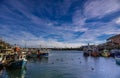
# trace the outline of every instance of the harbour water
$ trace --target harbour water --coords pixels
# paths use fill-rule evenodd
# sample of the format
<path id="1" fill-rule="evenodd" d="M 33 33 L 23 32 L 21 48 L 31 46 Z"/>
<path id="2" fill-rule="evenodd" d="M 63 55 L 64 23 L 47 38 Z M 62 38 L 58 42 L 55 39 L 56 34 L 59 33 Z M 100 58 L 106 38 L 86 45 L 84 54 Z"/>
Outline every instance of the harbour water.
<path id="1" fill-rule="evenodd" d="M 22 69 L 5 69 L 5 68 L 0 71 L 0 78 L 120 78 L 120 65 L 118 65 L 115 63 L 115 59 L 111 57 L 110 58 L 100 57 L 84 57 L 82 52 L 78 51 L 51 51 L 48 57 L 36 58 L 32 59 L 28 59 L 28 61 L 26 67 Z"/>

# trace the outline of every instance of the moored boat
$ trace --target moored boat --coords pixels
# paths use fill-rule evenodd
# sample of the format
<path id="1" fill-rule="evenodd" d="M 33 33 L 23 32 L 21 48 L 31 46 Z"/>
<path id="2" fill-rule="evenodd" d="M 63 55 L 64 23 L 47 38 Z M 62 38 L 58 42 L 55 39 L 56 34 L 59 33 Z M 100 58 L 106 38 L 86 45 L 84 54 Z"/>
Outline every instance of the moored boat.
<path id="1" fill-rule="evenodd" d="M 90 56 L 92 51 L 91 47 L 90 46 L 88 42 L 88 46 L 84 47 L 83 52 L 83 56 Z"/>
<path id="2" fill-rule="evenodd" d="M 19 51 L 21 50 L 17 47 L 15 47 L 14 52 L 10 53 L 6 53 L 4 57 L 2 62 L 5 67 L 8 68 L 23 68 L 26 64 L 27 63 L 26 56 L 25 52 Z"/>
<path id="3" fill-rule="evenodd" d="M 4 57 L 3 53 L 0 53 L 0 69 L 4 68 L 3 67 L 2 61 L 3 59 L 3 55 Z"/>
<path id="4" fill-rule="evenodd" d="M 91 53 L 91 56 L 96 57 L 100 56 L 99 55 L 99 53 L 95 51 Z"/>
<path id="5" fill-rule="evenodd" d="M 27 60 L 21 59 L 22 60 L 17 60 L 9 63 L 9 65 L 8 63 L 6 67 L 11 68 L 21 68 L 25 67 L 25 66 L 27 62 Z"/>
<path id="6" fill-rule="evenodd" d="M 5 56 L 3 61 L 2 62 L 5 67 L 10 68 L 22 68 L 26 65 L 27 61 L 24 55 L 18 56 L 15 54 L 13 55 L 7 55 Z"/>
<path id="7" fill-rule="evenodd" d="M 98 47 L 93 47 L 91 54 L 91 56 L 96 57 L 100 56 L 99 55 L 99 52 L 97 48 Z"/>
<path id="8" fill-rule="evenodd" d="M 90 55 L 92 51 L 93 50 L 87 50 L 83 52 L 83 55 L 86 56 L 90 56 Z"/>
<path id="9" fill-rule="evenodd" d="M 112 49 L 110 52 L 110 57 L 115 57 L 115 53 L 120 50 L 116 49 Z"/>
<path id="10" fill-rule="evenodd" d="M 109 57 L 110 55 L 110 54 L 109 50 L 104 49 L 102 53 L 101 52 L 101 56 L 105 57 Z"/>
<path id="11" fill-rule="evenodd" d="M 47 49 L 41 49 L 43 50 L 38 50 L 37 55 L 37 57 L 48 57 L 49 53 Z"/>
<path id="12" fill-rule="evenodd" d="M 119 64 L 120 66 L 120 50 L 119 50 L 115 52 L 115 58 L 116 64 Z"/>

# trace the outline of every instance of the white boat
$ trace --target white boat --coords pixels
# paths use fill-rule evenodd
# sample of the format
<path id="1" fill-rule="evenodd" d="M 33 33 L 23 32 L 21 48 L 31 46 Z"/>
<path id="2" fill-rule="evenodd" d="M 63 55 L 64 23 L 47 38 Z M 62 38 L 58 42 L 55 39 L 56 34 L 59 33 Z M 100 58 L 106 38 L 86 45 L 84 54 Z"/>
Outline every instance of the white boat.
<path id="1" fill-rule="evenodd" d="M 3 67 L 2 61 L 3 59 L 3 55 L 4 57 L 3 53 L 0 53 L 0 69 L 4 68 Z"/>

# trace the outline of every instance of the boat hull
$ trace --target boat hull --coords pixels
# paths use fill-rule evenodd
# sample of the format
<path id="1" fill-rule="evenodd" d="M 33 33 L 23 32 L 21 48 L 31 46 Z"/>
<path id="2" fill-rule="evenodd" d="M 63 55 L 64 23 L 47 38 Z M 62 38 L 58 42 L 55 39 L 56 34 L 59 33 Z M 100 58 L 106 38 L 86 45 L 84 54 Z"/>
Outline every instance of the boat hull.
<path id="1" fill-rule="evenodd" d="M 89 53 L 84 52 L 83 55 L 85 56 L 89 56 Z"/>
<path id="2" fill-rule="evenodd" d="M 1 62 L 0 65 L 0 71 L 3 67 L 3 64 Z"/>
<path id="3" fill-rule="evenodd" d="M 48 57 L 49 53 L 42 53 L 38 54 L 35 54 L 27 55 L 27 58 L 31 58 L 44 57 Z"/>
<path id="4" fill-rule="evenodd" d="M 95 52 L 93 52 L 92 51 L 91 56 L 95 57 L 99 56 L 99 53 Z"/>
<path id="5" fill-rule="evenodd" d="M 116 64 L 119 64 L 120 66 L 120 58 L 116 57 L 115 60 L 116 60 Z"/>
<path id="6" fill-rule="evenodd" d="M 21 68 L 25 67 L 25 66 L 27 62 L 26 60 L 20 60 L 12 62 L 11 62 L 5 66 L 8 68 Z"/>
<path id="7" fill-rule="evenodd" d="M 100 54 L 104 57 L 109 57 L 110 55 L 110 53 L 107 52 Z"/>
<path id="8" fill-rule="evenodd" d="M 48 57 L 49 54 L 47 53 L 40 53 L 42 54 L 37 54 L 37 57 Z"/>
<path id="9" fill-rule="evenodd" d="M 116 64 L 119 64 L 120 66 L 120 52 L 116 52 L 115 54 L 115 58 Z"/>

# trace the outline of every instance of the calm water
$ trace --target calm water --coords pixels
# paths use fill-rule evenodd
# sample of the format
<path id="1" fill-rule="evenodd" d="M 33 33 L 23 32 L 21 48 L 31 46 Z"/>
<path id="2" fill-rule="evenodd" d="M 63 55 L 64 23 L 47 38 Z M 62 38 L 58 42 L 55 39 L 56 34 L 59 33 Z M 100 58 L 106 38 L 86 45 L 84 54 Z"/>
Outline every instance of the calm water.
<path id="1" fill-rule="evenodd" d="M 83 56 L 82 52 L 78 51 L 51 51 L 49 57 L 47 57 L 36 59 L 29 59 L 27 65 L 24 69 L 8 70 L 4 69 L 0 71 L 0 78 L 120 78 L 120 65 L 117 65 L 115 62 L 114 58 L 108 58 L 100 57 L 96 58 L 92 57 L 83 57 Z"/>

